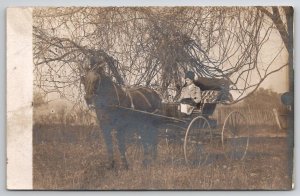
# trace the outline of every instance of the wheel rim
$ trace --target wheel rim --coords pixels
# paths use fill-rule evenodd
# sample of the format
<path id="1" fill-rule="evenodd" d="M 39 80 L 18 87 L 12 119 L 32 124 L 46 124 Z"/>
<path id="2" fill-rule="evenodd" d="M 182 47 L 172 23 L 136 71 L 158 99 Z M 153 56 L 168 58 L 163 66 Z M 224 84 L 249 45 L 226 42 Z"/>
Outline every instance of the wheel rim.
<path id="1" fill-rule="evenodd" d="M 225 155 L 226 158 L 232 160 L 243 160 L 245 157 L 248 149 L 249 143 L 249 130 L 248 128 L 246 119 L 244 115 L 237 111 L 232 111 L 226 118 L 223 125 L 222 132 L 222 143 L 223 151 Z"/>
<path id="2" fill-rule="evenodd" d="M 205 164 L 208 159 L 209 155 L 209 153 L 212 143 L 212 134 L 211 127 L 207 119 L 201 116 L 197 116 L 199 117 L 194 118 L 189 125 L 185 135 L 184 146 L 184 150 L 185 160 L 188 165 L 199 166 Z"/>

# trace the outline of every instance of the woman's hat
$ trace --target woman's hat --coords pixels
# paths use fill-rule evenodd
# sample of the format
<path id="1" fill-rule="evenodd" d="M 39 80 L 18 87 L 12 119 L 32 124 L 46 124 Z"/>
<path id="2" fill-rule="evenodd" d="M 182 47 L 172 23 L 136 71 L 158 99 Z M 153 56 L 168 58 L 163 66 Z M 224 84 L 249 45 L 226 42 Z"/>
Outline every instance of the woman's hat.
<path id="1" fill-rule="evenodd" d="M 188 79 L 194 80 L 195 76 L 194 72 L 190 71 L 188 71 L 187 73 L 186 71 L 185 78 L 190 78 Z"/>

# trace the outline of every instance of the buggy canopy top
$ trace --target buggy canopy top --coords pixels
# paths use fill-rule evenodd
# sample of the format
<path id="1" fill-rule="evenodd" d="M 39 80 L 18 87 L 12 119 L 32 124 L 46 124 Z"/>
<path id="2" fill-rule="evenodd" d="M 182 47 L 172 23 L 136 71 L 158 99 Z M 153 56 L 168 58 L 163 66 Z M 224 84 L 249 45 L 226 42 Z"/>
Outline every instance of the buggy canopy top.
<path id="1" fill-rule="evenodd" d="M 230 83 L 228 80 L 224 79 L 213 78 L 199 77 L 198 79 L 194 81 L 195 85 L 199 87 L 202 91 L 207 90 L 215 90 L 222 91 L 226 90 L 229 91 L 229 87 Z"/>

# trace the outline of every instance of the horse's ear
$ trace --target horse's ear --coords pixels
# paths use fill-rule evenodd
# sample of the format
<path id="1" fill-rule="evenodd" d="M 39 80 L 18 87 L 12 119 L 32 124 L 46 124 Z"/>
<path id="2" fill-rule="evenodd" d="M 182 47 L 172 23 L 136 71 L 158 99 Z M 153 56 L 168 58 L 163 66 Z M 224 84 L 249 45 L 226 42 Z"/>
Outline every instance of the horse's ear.
<path id="1" fill-rule="evenodd" d="M 80 76 L 80 81 L 83 83 L 85 79 L 85 76 Z"/>

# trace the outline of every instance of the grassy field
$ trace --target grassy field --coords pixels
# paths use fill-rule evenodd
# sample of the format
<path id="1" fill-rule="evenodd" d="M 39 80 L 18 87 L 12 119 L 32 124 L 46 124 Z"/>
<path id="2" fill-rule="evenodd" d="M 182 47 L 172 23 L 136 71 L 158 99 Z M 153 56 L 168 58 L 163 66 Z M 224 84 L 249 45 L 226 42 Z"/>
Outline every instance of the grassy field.
<path id="1" fill-rule="evenodd" d="M 136 152 L 140 148 L 136 145 L 128 145 L 127 154 L 130 166 L 128 170 L 122 169 L 119 165 L 118 154 L 114 154 L 117 160 L 117 167 L 112 170 L 106 169 L 106 153 L 103 139 L 100 130 L 95 126 L 38 125 L 35 125 L 33 132 L 33 180 L 34 189 L 80 190 L 151 190 L 155 189 L 164 190 L 178 190 L 191 189 L 195 190 L 226 189 L 241 189 L 245 190 L 258 189 L 282 189 L 287 190 L 291 188 L 291 179 L 288 175 L 288 169 L 287 144 L 284 130 L 279 131 L 277 130 L 267 132 L 259 137 L 251 137 L 247 155 L 243 161 L 233 161 L 225 159 L 223 154 L 215 154 L 205 165 L 189 167 L 184 161 L 184 156 L 181 144 L 167 145 L 163 138 L 159 141 L 158 152 L 158 159 L 146 168 L 142 166 L 141 162 L 142 158 Z M 217 140 L 214 145 L 220 145 Z"/>

